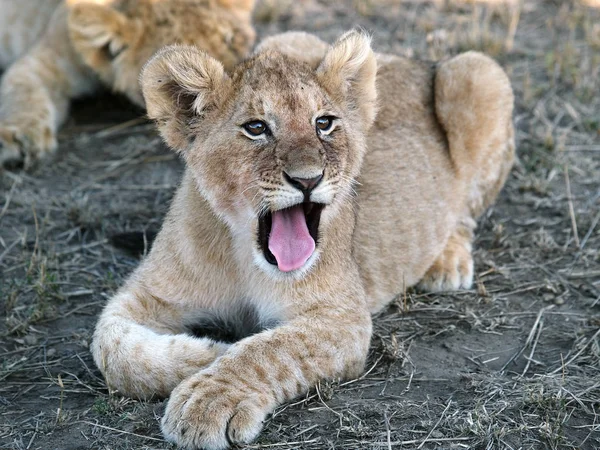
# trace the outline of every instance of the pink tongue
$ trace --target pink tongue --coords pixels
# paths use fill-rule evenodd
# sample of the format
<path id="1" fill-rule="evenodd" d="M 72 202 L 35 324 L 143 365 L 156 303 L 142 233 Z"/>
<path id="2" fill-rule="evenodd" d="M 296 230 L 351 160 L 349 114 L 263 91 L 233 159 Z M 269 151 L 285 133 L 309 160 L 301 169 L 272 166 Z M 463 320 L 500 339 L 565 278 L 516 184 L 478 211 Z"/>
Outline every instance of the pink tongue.
<path id="1" fill-rule="evenodd" d="M 312 254 L 315 248 L 315 243 L 308 230 L 302 205 L 298 205 L 293 207 L 277 211 L 272 213 L 272 226 L 268 241 L 268 245 L 269 249 L 276 259 L 280 270 L 284 272 L 292 271 L 302 267 Z"/>

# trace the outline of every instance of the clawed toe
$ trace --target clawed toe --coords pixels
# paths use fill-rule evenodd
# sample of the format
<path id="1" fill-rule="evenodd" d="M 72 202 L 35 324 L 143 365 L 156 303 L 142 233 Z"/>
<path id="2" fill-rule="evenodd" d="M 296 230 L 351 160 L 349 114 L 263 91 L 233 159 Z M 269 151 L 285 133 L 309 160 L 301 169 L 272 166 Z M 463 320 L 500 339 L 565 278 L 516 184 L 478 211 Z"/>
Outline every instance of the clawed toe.
<path id="1" fill-rule="evenodd" d="M 438 257 L 423 277 L 418 286 L 420 290 L 428 292 L 433 292 L 454 291 L 462 289 L 466 290 L 471 288 L 473 283 L 474 269 L 470 240 L 461 238 L 460 236 L 452 236 L 443 252 Z"/>

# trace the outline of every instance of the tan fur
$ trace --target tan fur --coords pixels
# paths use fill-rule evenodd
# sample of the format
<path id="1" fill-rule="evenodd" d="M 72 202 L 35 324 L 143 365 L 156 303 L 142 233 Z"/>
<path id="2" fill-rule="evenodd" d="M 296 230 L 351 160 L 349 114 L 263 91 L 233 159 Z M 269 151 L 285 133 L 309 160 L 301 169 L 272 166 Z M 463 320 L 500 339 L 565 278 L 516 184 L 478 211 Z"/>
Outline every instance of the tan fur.
<path id="1" fill-rule="evenodd" d="M 232 68 L 251 48 L 255 37 L 251 22 L 252 0 L 30 0 L 24 1 L 0 0 L 0 68 L 8 67 L 0 86 L 0 162 L 25 160 L 26 165 L 56 149 L 56 131 L 66 118 L 70 99 L 96 91 L 101 83 L 129 97 L 134 103 L 144 106 L 138 79 L 142 67 L 152 54 L 164 45 L 177 43 L 195 45 L 221 61 L 228 68 Z M 40 14 L 33 14 L 36 7 Z"/>
<path id="2" fill-rule="evenodd" d="M 229 77 L 217 61 L 192 47 L 170 47 L 157 54 L 143 70 L 142 85 L 149 112 L 167 143 L 182 154 L 188 168 L 152 251 L 103 312 L 96 329 L 91 351 L 111 387 L 126 395 L 144 398 L 171 394 L 161 425 L 166 438 L 186 448 L 221 449 L 256 438 L 265 416 L 278 405 L 306 392 L 318 380 L 358 376 L 364 365 L 371 334 L 371 316 L 405 288 L 421 281 L 432 289 L 470 288 L 472 276 L 471 242 L 476 218 L 492 201 L 502 185 L 513 159 L 512 92 L 506 75 L 495 62 L 482 54 L 468 53 L 435 65 L 388 55 L 374 55 L 365 35 L 351 31 L 330 47 L 320 43 L 321 55 L 296 50 L 314 46 L 316 38 L 300 33 L 282 34 L 263 43 L 255 56 L 239 65 Z M 258 214 L 288 207 L 302 201 L 302 193 L 284 180 L 283 172 L 311 174 L 324 169 L 324 178 L 310 195 L 310 201 L 326 204 L 322 213 L 317 250 L 301 269 L 285 274 L 266 261 L 258 246 Z M 235 317 L 242 304 L 255 307 L 261 321 L 280 324 L 230 345 L 186 335 L 184 323 L 214 310 Z M 240 125 L 257 118 L 267 122 L 272 134 L 254 139 L 245 134 Z M 315 126 L 315 118 L 324 115 L 338 116 L 330 135 L 320 135 Z"/>

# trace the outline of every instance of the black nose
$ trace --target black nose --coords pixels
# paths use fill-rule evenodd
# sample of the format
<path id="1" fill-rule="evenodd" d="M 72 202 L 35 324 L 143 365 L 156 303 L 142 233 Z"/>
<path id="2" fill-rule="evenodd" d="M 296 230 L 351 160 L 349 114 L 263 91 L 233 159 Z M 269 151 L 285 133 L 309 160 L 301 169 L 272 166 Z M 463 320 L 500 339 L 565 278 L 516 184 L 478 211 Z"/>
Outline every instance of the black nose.
<path id="1" fill-rule="evenodd" d="M 323 173 L 322 173 L 316 177 L 312 178 L 303 178 L 293 177 L 284 172 L 284 177 L 291 185 L 300 190 L 305 194 L 309 194 L 319 183 L 323 177 Z"/>

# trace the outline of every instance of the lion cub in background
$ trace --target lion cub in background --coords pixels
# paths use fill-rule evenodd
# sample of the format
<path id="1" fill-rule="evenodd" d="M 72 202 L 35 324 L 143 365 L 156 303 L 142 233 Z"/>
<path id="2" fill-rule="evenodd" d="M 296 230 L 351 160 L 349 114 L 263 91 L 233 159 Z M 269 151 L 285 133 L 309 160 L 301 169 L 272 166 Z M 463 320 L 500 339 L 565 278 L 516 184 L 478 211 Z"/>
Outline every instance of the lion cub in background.
<path id="1" fill-rule="evenodd" d="M 56 130 L 66 120 L 70 99 L 94 92 L 102 84 L 125 95 L 136 104 L 144 106 L 139 84 L 139 75 L 142 67 L 157 50 L 166 45 L 177 43 L 194 45 L 221 61 L 228 68 L 232 68 L 253 46 L 255 35 L 251 22 L 252 0 L 0 0 L 0 69 L 9 67 L 0 83 L 0 163 L 24 161 L 26 165 L 56 149 Z"/>
<path id="2" fill-rule="evenodd" d="M 357 377 L 363 369 L 371 335 L 371 316 L 410 285 L 436 290 L 469 289 L 473 276 L 471 249 L 475 219 L 493 202 L 511 167 L 514 154 L 512 115 L 513 95 L 507 76 L 493 60 L 479 53 L 465 53 L 435 65 L 389 55 L 374 55 L 367 36 L 354 30 L 342 36 L 330 47 L 310 34 L 288 33 L 267 39 L 253 56 L 227 73 L 220 62 L 194 47 L 172 46 L 155 55 L 142 71 L 142 88 L 149 116 L 155 120 L 166 143 L 182 155 L 188 169 L 150 254 L 107 305 L 98 322 L 92 346 L 93 355 L 110 388 L 130 396 L 145 398 L 171 395 L 161 425 L 166 438 L 187 449 L 223 449 L 255 439 L 266 416 L 280 404 L 301 395 L 321 379 Z"/>

